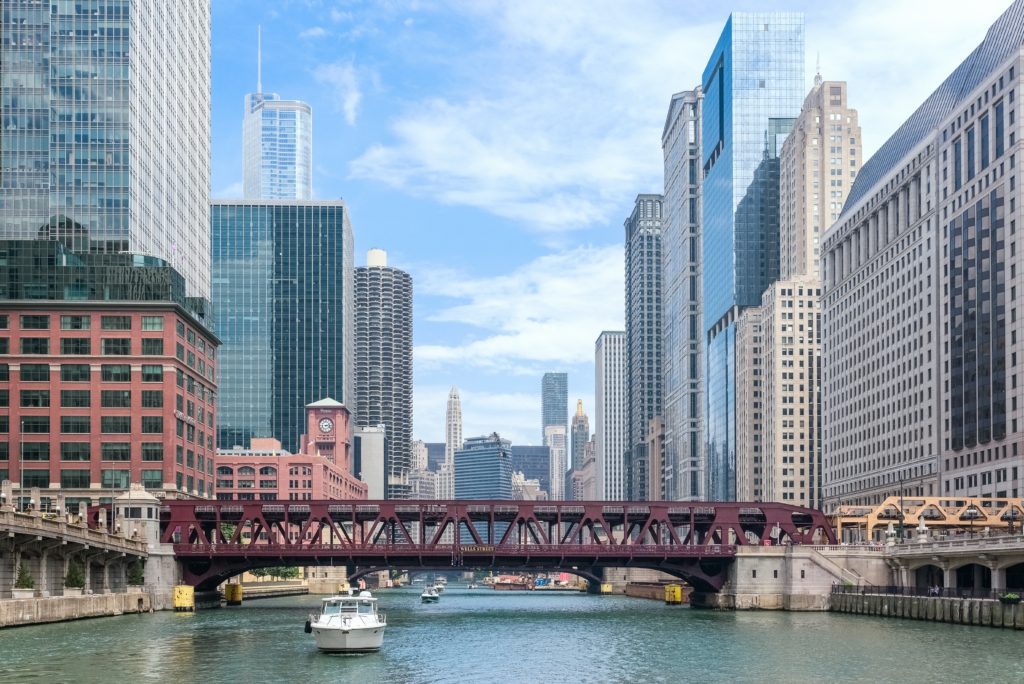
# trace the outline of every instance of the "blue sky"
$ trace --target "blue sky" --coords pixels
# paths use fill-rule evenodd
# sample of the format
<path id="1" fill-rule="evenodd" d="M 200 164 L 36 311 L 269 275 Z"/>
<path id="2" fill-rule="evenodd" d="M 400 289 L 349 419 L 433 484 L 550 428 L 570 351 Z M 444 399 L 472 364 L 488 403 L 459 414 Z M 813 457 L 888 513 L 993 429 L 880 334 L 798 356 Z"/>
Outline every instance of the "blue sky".
<path id="1" fill-rule="evenodd" d="M 581 397 L 593 423 L 593 343 L 601 330 L 623 327 L 622 226 L 637 193 L 662 191 L 661 132 L 671 94 L 695 86 L 729 11 L 779 9 L 805 12 L 808 88 L 819 52 L 824 78 L 849 81 L 850 104 L 858 109 L 869 156 L 984 36 L 984 31 L 1009 4 L 1006 0 L 852 0 L 844 3 L 631 1 L 573 0 L 379 0 L 213 0 L 213 192 L 218 198 L 241 195 L 241 126 L 244 95 L 256 88 L 256 25 L 263 25 L 263 90 L 311 103 L 314 113 L 314 188 L 317 199 L 344 198 L 350 208 L 360 265 L 371 246 L 388 250 L 390 263 L 413 274 L 415 293 L 415 437 L 443 442 L 445 401 L 451 384 L 461 388 L 466 436 L 498 431 L 518 443 L 540 442 L 540 378 L 545 371 L 568 371 L 571 406 Z"/>

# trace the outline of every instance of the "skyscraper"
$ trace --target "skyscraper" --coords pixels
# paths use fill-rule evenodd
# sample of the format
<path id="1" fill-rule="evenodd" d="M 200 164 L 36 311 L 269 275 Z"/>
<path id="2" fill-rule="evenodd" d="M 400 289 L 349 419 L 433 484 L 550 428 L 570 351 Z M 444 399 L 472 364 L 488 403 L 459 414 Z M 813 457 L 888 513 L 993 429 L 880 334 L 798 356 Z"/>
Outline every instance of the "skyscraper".
<path id="1" fill-rule="evenodd" d="M 210 178 L 210 0 L 181 0 L 177 2 L 42 3 L 37 0 L 4 0 L 0 49 L 3 78 L 0 185 L 0 237 L 21 239 L 62 238 L 76 251 L 143 253 L 164 259 L 184 276 L 189 295 L 210 298 L 209 182 Z"/>
<path id="2" fill-rule="evenodd" d="M 243 123 L 243 190 L 245 199 L 289 199 L 308 200 L 312 198 L 312 113 L 309 104 L 296 100 L 282 100 L 278 94 L 262 92 L 261 51 L 258 47 L 256 92 L 246 95 Z"/>
<path id="3" fill-rule="evenodd" d="M 664 162 L 664 187 L 662 241 L 663 295 L 663 399 L 665 468 L 675 476 L 665 486 L 667 499 L 702 500 L 704 488 L 704 462 L 702 456 L 704 441 L 704 347 L 701 311 L 702 274 L 701 263 L 701 186 L 700 139 L 703 93 L 698 87 L 691 91 L 678 93 L 672 97 L 662 139 Z"/>
<path id="4" fill-rule="evenodd" d="M 571 429 L 571 469 L 577 469 L 582 467 L 587 443 L 590 439 L 590 432 L 589 419 L 583 408 L 583 402 L 581 398 L 577 403 L 577 408 L 572 420 Z"/>
<path id="5" fill-rule="evenodd" d="M 597 464 L 597 486 L 599 497 L 603 500 L 622 500 L 625 494 L 624 458 L 627 440 L 626 423 L 626 364 L 625 343 L 626 335 L 624 331 L 603 331 L 595 342 L 595 456 Z"/>
<path id="6" fill-rule="evenodd" d="M 704 181 L 702 190 L 703 322 L 707 341 L 705 374 L 707 422 L 705 498 L 716 500 L 734 500 L 736 475 L 736 421 L 735 391 L 736 320 L 743 308 L 759 305 L 762 292 L 778 277 L 779 149 L 800 109 L 804 93 L 804 27 L 802 14 L 778 12 L 772 13 L 734 13 L 727 22 L 704 71 L 701 144 Z"/>
<path id="7" fill-rule="evenodd" d="M 509 441 L 500 437 L 496 432 L 489 436 L 476 437 L 467 439 L 462 447 L 455 452 L 455 499 L 512 499 L 512 474 L 511 445 Z"/>
<path id="8" fill-rule="evenodd" d="M 385 445 L 385 497 L 390 498 L 408 498 L 412 442 L 413 306 L 412 279 L 408 273 L 387 265 L 387 255 L 383 250 L 371 249 L 368 254 L 366 267 L 355 268 L 355 300 L 356 340 L 355 357 L 356 421 L 361 426 L 384 425 L 387 439 Z"/>
<path id="9" fill-rule="evenodd" d="M 647 452 L 647 434 L 650 420 L 661 414 L 662 406 L 662 234 L 663 200 L 661 195 L 642 194 L 637 196 L 633 211 L 625 223 L 625 290 L 627 433 L 624 497 L 635 500 L 649 500 L 649 460 Z"/>
<path id="10" fill-rule="evenodd" d="M 567 373 L 561 372 L 547 372 L 542 379 L 542 438 L 546 427 L 553 425 L 560 425 L 568 429 L 568 402 Z"/>
<path id="11" fill-rule="evenodd" d="M 522 472 L 527 480 L 536 479 L 540 484 L 541 489 L 547 492 L 549 500 L 560 498 L 551 494 L 550 475 L 550 448 L 546 446 L 526 445 L 522 446 L 512 445 L 511 450 L 513 471 Z"/>
<path id="12" fill-rule="evenodd" d="M 1024 290 L 1024 251 L 1015 248 L 1015 229 L 1024 223 L 1017 172 L 1021 155 L 1020 117 L 1013 116 L 1022 88 L 1021 48 L 1024 43 L 1024 2 L 1017 0 L 991 26 L 984 39 L 858 171 L 843 174 L 853 184 L 838 220 L 827 230 L 822 243 L 823 274 L 822 317 L 825 511 L 841 503 L 872 504 L 894 495 L 959 497 L 974 496 L 1014 497 L 1024 491 L 1024 423 L 1020 412 L 1024 395 L 1017 359 L 1021 356 L 1021 295 Z"/>
<path id="13" fill-rule="evenodd" d="M 220 405 L 217 441 L 221 448 L 248 447 L 251 437 L 277 437 L 287 451 L 296 452 L 305 423 L 303 406 L 329 395 L 351 406 L 356 402 L 353 393 L 354 307 L 353 234 L 344 202 L 244 201 L 213 201 L 212 208 L 214 308 L 222 343 L 219 367 Z"/>
<path id="14" fill-rule="evenodd" d="M 568 437 L 565 425 L 550 425 L 545 428 L 545 444 L 549 449 L 549 465 L 550 499 L 563 500 L 567 498 L 566 491 L 566 472 L 568 468 Z"/>
<path id="15" fill-rule="evenodd" d="M 452 386 L 449 393 L 446 410 L 446 440 L 444 446 L 444 460 L 441 465 L 437 482 L 438 492 L 438 499 L 455 499 L 455 453 L 463 447 L 463 427 L 460 394 L 457 387 Z"/>

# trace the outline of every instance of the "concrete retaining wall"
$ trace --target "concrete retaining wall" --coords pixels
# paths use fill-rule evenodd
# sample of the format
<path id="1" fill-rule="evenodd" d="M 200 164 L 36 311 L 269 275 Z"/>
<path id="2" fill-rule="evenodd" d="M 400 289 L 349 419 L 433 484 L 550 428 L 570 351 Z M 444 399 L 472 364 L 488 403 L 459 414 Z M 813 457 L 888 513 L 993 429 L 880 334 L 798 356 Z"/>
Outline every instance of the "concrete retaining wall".
<path id="1" fill-rule="evenodd" d="M 148 593 L 120 593 L 74 597 L 64 597 L 0 600 L 0 628 L 120 615 L 139 612 L 139 601 L 142 600 L 142 612 L 150 611 L 151 601 Z"/>
<path id="2" fill-rule="evenodd" d="M 933 621 L 956 624 L 1008 628 L 1024 630 L 1024 604 L 1004 605 L 997 600 L 921 597 L 880 595 L 833 594 L 830 598 L 830 611 L 841 613 Z"/>

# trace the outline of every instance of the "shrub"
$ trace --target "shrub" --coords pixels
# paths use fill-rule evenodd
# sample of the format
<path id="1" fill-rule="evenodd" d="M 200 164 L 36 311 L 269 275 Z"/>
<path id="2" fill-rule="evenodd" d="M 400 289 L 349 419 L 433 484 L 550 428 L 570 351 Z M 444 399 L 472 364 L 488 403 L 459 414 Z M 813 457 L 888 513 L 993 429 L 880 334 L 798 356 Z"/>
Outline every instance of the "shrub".
<path id="1" fill-rule="evenodd" d="M 145 581 L 144 568 L 144 564 L 140 561 L 136 561 L 129 566 L 127 576 L 127 584 L 134 586 L 138 586 L 143 585 Z"/>
<path id="2" fill-rule="evenodd" d="M 30 571 L 26 562 L 23 559 L 19 565 L 17 578 L 15 584 L 15 588 L 20 589 L 34 589 L 34 579 Z"/>
<path id="3" fill-rule="evenodd" d="M 83 565 L 78 559 L 70 559 L 64 585 L 69 588 L 83 588 L 85 584 L 85 577 Z"/>

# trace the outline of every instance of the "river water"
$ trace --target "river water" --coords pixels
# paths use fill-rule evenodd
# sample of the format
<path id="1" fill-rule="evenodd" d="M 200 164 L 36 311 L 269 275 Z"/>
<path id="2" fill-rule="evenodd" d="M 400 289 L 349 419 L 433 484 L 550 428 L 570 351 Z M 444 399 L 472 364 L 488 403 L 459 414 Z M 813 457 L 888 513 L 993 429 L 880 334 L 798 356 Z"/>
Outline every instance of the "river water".
<path id="1" fill-rule="evenodd" d="M 0 682 L 300 682 L 307 684 L 334 682 L 386 683 L 565 682 L 934 682 L 1023 682 L 1022 632 L 891 619 L 812 613 L 698 611 L 639 599 L 571 593 L 518 593 L 451 587 L 436 605 L 421 605 L 418 588 L 384 591 L 377 594 L 389 624 L 382 652 L 356 656 L 320 655 L 303 628 L 306 617 L 318 604 L 318 597 L 294 597 L 252 601 L 241 607 L 184 614 L 132 615 L 0 631 Z"/>

